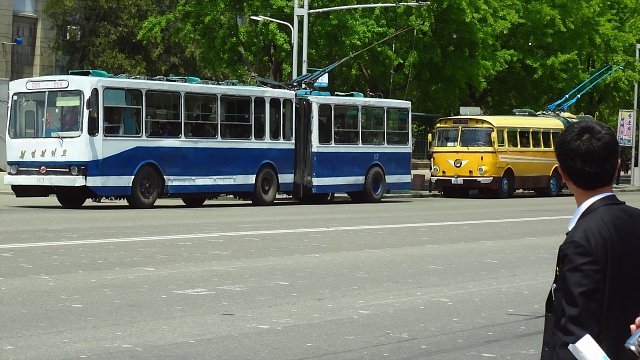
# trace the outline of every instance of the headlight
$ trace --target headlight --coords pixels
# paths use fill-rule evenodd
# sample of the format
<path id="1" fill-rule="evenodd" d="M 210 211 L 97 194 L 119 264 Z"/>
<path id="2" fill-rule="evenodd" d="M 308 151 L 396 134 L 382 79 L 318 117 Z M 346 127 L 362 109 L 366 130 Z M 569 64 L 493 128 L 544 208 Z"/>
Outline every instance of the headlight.
<path id="1" fill-rule="evenodd" d="M 431 171 L 432 176 L 433 175 L 437 175 L 440 171 L 439 167 L 438 166 L 434 166 Z"/>
<path id="2" fill-rule="evenodd" d="M 70 171 L 71 175 L 75 176 L 79 175 L 79 168 L 76 166 L 74 165 L 70 167 Z"/>
<path id="3" fill-rule="evenodd" d="M 16 165 L 11 165 L 8 170 L 8 171 L 10 175 L 14 175 L 18 173 L 19 167 Z"/>
<path id="4" fill-rule="evenodd" d="M 479 166 L 477 170 L 480 175 L 484 174 L 487 170 L 486 166 Z"/>

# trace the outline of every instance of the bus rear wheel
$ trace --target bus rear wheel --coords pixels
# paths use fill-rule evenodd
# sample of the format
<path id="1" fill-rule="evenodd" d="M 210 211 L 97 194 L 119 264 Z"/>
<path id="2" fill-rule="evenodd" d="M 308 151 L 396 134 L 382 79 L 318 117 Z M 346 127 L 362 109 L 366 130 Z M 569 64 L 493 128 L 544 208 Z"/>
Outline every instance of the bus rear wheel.
<path id="1" fill-rule="evenodd" d="M 274 202 L 277 194 L 278 186 L 278 179 L 273 169 L 266 167 L 261 169 L 256 178 L 253 195 L 251 199 L 254 205 L 272 205 Z"/>
<path id="2" fill-rule="evenodd" d="M 87 197 L 83 195 L 76 191 L 61 190 L 56 193 L 56 197 L 58 201 L 64 208 L 75 209 L 80 208 L 86 201 Z"/>
<path id="3" fill-rule="evenodd" d="M 364 191 L 364 200 L 372 203 L 381 201 L 386 191 L 386 182 L 384 174 L 382 170 L 378 167 L 374 167 L 370 169 L 365 178 Z"/>
<path id="4" fill-rule="evenodd" d="M 156 201 L 160 195 L 162 182 L 157 172 L 149 166 L 146 166 L 138 171 L 133 180 L 132 187 L 132 192 L 131 196 L 127 198 L 127 202 L 133 207 L 142 209 L 153 208 Z"/>
<path id="5" fill-rule="evenodd" d="M 560 193 L 562 185 L 562 180 L 557 170 L 554 170 L 550 176 L 547 183 L 547 187 L 535 192 L 538 194 L 544 196 L 555 197 Z"/>

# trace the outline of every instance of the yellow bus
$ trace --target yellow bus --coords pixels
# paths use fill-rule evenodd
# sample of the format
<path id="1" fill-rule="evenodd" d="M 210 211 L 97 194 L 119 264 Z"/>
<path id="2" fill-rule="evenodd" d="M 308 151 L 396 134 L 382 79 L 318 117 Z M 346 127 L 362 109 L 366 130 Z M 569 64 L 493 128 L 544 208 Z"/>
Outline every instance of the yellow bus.
<path id="1" fill-rule="evenodd" d="M 467 197 L 470 190 L 477 190 L 481 193 L 493 193 L 499 198 L 509 198 L 517 189 L 534 190 L 538 195 L 555 196 L 561 191 L 564 184 L 558 170 L 553 146 L 555 138 L 571 120 L 558 116 L 536 115 L 530 112 L 529 116 L 513 115 L 497 116 L 458 116 L 439 119 L 436 124 L 435 135 L 432 146 L 432 163 L 431 181 L 434 189 L 441 191 L 444 197 Z"/>

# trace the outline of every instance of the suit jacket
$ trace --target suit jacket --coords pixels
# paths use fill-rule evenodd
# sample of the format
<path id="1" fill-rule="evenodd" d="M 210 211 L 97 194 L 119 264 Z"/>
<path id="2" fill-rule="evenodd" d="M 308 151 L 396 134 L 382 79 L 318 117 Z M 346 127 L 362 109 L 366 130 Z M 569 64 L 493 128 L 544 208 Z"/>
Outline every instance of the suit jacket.
<path id="1" fill-rule="evenodd" d="M 558 251 L 555 278 L 546 302 L 543 341 L 541 360 L 575 359 L 568 349 L 568 344 L 576 342 L 588 332 L 612 360 L 635 359 L 624 347 L 624 342 L 630 335 L 629 326 L 640 313 L 640 210 L 627 205 L 612 194 L 598 200 L 583 212 L 574 227 L 566 236 Z"/>

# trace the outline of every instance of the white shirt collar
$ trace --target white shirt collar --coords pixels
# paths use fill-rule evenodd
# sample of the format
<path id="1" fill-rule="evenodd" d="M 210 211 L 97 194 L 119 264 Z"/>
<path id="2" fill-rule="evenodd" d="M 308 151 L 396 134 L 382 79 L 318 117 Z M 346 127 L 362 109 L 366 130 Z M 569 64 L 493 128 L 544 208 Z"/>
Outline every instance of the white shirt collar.
<path id="1" fill-rule="evenodd" d="M 573 214 L 569 222 L 568 227 L 568 231 L 571 231 L 584 211 L 592 204 L 598 200 L 606 196 L 613 195 L 613 192 L 600 193 L 602 194 L 595 195 L 587 200 L 578 207 Z"/>

